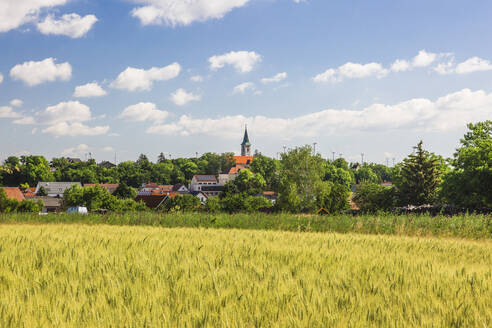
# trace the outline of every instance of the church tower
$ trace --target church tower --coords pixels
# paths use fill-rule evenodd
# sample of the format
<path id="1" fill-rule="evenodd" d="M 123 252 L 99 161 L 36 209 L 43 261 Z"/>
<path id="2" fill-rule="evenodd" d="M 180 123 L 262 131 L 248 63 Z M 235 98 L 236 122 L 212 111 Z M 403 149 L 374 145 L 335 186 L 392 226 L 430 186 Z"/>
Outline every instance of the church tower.
<path id="1" fill-rule="evenodd" d="M 241 156 L 251 156 L 251 144 L 249 140 L 247 129 L 247 127 L 246 125 L 242 144 L 241 145 Z"/>

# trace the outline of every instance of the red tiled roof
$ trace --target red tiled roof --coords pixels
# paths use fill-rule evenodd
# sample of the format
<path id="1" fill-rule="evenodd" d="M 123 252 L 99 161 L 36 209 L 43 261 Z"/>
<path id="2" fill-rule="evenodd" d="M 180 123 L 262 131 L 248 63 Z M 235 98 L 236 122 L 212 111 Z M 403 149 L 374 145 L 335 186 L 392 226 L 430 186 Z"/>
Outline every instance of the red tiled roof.
<path id="1" fill-rule="evenodd" d="M 234 156 L 234 158 L 236 161 L 236 165 L 239 164 L 247 165 L 252 163 L 254 158 L 253 156 Z"/>
<path id="2" fill-rule="evenodd" d="M 12 199 L 14 199 L 18 201 L 21 201 L 25 199 L 20 189 L 15 187 L 13 188 L 3 187 L 5 188 L 2 188 L 5 192 L 7 196 L 7 198 Z"/>
<path id="3" fill-rule="evenodd" d="M 246 168 L 242 165 L 237 165 L 233 167 L 232 167 L 229 172 L 228 174 L 236 174 L 241 170 L 245 169 Z"/>
<path id="4" fill-rule="evenodd" d="M 28 197 L 32 197 L 36 196 L 35 190 L 37 189 L 34 187 L 30 187 L 32 188 L 28 188 L 23 191 L 22 190 L 23 195 L 26 199 Z"/>
<path id="5" fill-rule="evenodd" d="M 217 181 L 217 177 L 216 179 L 215 175 L 195 175 L 193 178 L 197 181 L 201 182 L 206 181 L 211 181 L 215 182 Z"/>
<path id="6" fill-rule="evenodd" d="M 163 201 L 167 196 L 168 195 L 138 195 L 135 199 L 136 202 L 143 201 L 146 205 L 146 206 L 152 209 L 154 209 L 158 207 Z"/>

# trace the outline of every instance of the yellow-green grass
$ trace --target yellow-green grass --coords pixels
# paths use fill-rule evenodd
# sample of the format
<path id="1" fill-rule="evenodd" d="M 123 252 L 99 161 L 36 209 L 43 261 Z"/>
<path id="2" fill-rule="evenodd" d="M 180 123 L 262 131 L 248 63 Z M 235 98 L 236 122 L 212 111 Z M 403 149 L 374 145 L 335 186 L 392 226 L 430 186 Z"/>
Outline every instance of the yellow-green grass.
<path id="1" fill-rule="evenodd" d="M 331 327 L 492 327 L 492 242 L 488 240 L 475 241 L 465 240 L 348 234 L 234 230 L 72 225 L 0 225 L 0 327 Z"/>

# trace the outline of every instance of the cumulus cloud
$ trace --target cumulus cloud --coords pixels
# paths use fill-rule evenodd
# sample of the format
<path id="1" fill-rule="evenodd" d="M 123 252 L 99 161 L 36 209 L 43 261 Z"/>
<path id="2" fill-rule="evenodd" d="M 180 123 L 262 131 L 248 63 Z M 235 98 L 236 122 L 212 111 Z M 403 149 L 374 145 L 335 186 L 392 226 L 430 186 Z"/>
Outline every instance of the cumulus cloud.
<path id="1" fill-rule="evenodd" d="M 38 112 L 31 116 L 25 116 L 13 122 L 16 124 L 32 124 L 48 126 L 41 131 L 44 133 L 51 134 L 55 136 L 89 136 L 105 134 L 109 131 L 109 126 L 98 126 L 92 127 L 88 126 L 84 123 L 93 119 L 89 107 L 77 101 L 71 101 L 67 102 L 62 102 L 56 105 L 47 107 L 44 111 Z"/>
<path id="2" fill-rule="evenodd" d="M 36 124 L 34 117 L 30 116 L 25 116 L 21 118 L 13 121 L 12 123 L 14 124 L 21 125 L 31 125 Z"/>
<path id="3" fill-rule="evenodd" d="M 180 63 L 175 63 L 161 68 L 153 67 L 151 69 L 147 70 L 130 67 L 120 73 L 116 80 L 112 82 L 110 86 L 117 89 L 124 89 L 130 91 L 136 91 L 151 90 L 154 81 L 166 81 L 175 78 L 180 74 L 181 68 Z"/>
<path id="4" fill-rule="evenodd" d="M 324 72 L 317 75 L 312 80 L 319 83 L 324 82 L 339 82 L 345 79 L 358 79 L 362 78 L 371 77 L 382 78 L 388 74 L 388 70 L 384 68 L 380 63 L 374 63 L 362 64 L 349 62 L 341 66 L 336 69 L 329 69 Z"/>
<path id="5" fill-rule="evenodd" d="M 241 51 L 234 51 L 221 55 L 216 55 L 209 58 L 210 68 L 212 70 L 217 70 L 222 68 L 226 65 L 230 65 L 234 67 L 238 72 L 245 73 L 252 71 L 255 65 L 261 61 L 262 56 L 255 52 Z"/>
<path id="6" fill-rule="evenodd" d="M 272 118 L 263 116 L 247 117 L 241 115 L 202 119 L 195 119 L 187 115 L 181 116 L 177 121 L 149 127 L 146 132 L 152 134 L 179 134 L 184 136 L 201 134 L 227 138 L 240 136 L 240 127 L 246 123 L 252 128 L 257 136 L 277 136 L 285 138 L 300 137 L 313 137 L 322 135 L 345 134 L 351 131 L 377 131 L 383 129 L 399 129 L 437 131 L 450 130 L 463 127 L 466 123 L 484 120 L 492 116 L 492 93 L 487 93 L 481 90 L 475 91 L 464 89 L 445 96 L 434 101 L 422 98 L 412 99 L 394 105 L 376 104 L 367 107 L 361 110 L 337 109 L 327 109 L 322 111 L 290 118 Z"/>
<path id="7" fill-rule="evenodd" d="M 41 9 L 49 8 L 66 4 L 68 0 L 2 0 L 0 3 L 0 32 L 7 32 L 20 26 L 28 22 L 30 22 L 36 19 Z"/>
<path id="8" fill-rule="evenodd" d="M 480 71 L 485 71 L 492 70 L 492 64 L 487 60 L 477 57 L 473 57 L 457 65 L 455 71 L 458 74 L 465 74 Z"/>
<path id="9" fill-rule="evenodd" d="M 42 132 L 45 133 L 60 137 L 61 136 L 93 136 L 105 134 L 109 131 L 109 126 L 100 126 L 90 127 L 81 123 L 72 123 L 62 122 L 43 129 Z"/>
<path id="10" fill-rule="evenodd" d="M 10 71 L 10 76 L 15 80 L 20 80 L 29 86 L 33 86 L 41 84 L 45 82 L 52 82 L 58 80 L 67 81 L 71 78 L 72 68 L 68 62 L 56 64 L 54 58 L 47 58 L 41 61 L 31 61 L 16 65 Z"/>
<path id="11" fill-rule="evenodd" d="M 73 13 L 71 14 L 65 14 L 58 20 L 51 15 L 47 16 L 42 22 L 38 22 L 37 25 L 38 30 L 43 34 L 50 35 L 63 35 L 67 36 L 71 38 L 78 38 L 82 37 L 87 34 L 92 27 L 98 20 L 95 15 L 87 15 L 83 17 L 77 14 Z"/>
<path id="12" fill-rule="evenodd" d="M 196 21 L 204 21 L 212 19 L 220 19 L 233 9 L 241 7 L 248 3 L 249 0 L 160 0 L 134 0 L 134 2 L 145 5 L 133 9 L 132 15 L 140 20 L 143 25 L 156 25 L 165 24 L 171 26 L 188 25 Z"/>
<path id="13" fill-rule="evenodd" d="M 196 82 L 202 82 L 204 80 L 202 76 L 200 75 L 194 75 L 196 76 L 192 76 L 190 79 L 191 81 Z"/>
<path id="14" fill-rule="evenodd" d="M 62 153 L 62 156 L 75 157 L 83 157 L 89 150 L 89 146 L 85 144 L 81 144 L 77 146 L 65 149 Z"/>
<path id="15" fill-rule="evenodd" d="M 159 110 L 155 104 L 151 103 L 146 103 L 142 102 L 137 104 L 126 107 L 123 111 L 119 116 L 119 118 L 124 119 L 128 121 L 138 122 L 142 122 L 147 121 L 155 123 L 161 123 L 167 118 L 169 114 L 167 111 Z"/>
<path id="16" fill-rule="evenodd" d="M 79 98 L 88 97 L 99 97 L 104 96 L 108 93 L 96 82 L 91 82 L 93 83 L 88 83 L 84 85 L 78 86 L 76 87 L 74 92 L 73 97 Z"/>
<path id="17" fill-rule="evenodd" d="M 179 106 L 183 106 L 192 101 L 197 101 L 201 100 L 201 96 L 200 95 L 196 95 L 190 92 L 190 93 L 185 90 L 181 88 L 171 94 L 170 99 L 173 103 Z"/>
<path id="18" fill-rule="evenodd" d="M 413 58 L 412 65 L 415 67 L 426 67 L 430 65 L 436 60 L 437 56 L 437 54 L 433 53 L 429 53 L 424 50 L 420 50 L 422 51 L 419 51 L 418 55 Z"/>
<path id="19" fill-rule="evenodd" d="M 22 116 L 20 114 L 15 112 L 12 107 L 6 106 L 0 106 L 0 118 L 18 118 Z"/>
<path id="20" fill-rule="evenodd" d="M 251 90 L 255 90 L 256 88 L 255 84 L 251 82 L 245 82 L 234 87 L 233 92 L 234 93 L 238 93 L 243 94 L 247 92 L 245 91 Z"/>
<path id="21" fill-rule="evenodd" d="M 391 70 L 395 72 L 402 72 L 410 70 L 412 68 L 411 63 L 410 64 L 407 60 L 403 60 L 397 59 L 391 66 Z"/>
<path id="22" fill-rule="evenodd" d="M 273 83 L 277 83 L 282 81 L 286 79 L 287 77 L 287 73 L 285 72 L 281 72 L 283 73 L 279 73 L 272 77 L 268 78 L 262 78 L 261 81 L 264 84 Z"/>
<path id="23" fill-rule="evenodd" d="M 14 107 L 21 107 L 23 105 L 23 101 L 19 99 L 13 99 L 12 101 L 11 99 L 10 105 Z"/>

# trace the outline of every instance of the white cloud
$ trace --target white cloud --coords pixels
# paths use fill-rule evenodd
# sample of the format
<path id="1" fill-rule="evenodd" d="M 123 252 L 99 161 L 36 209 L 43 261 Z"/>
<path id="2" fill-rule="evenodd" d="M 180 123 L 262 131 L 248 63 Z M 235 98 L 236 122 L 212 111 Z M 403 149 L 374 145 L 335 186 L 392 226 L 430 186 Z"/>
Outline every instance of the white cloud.
<path id="1" fill-rule="evenodd" d="M 12 107 L 6 106 L 0 106 L 0 118 L 18 118 L 22 116 L 14 111 L 13 111 Z"/>
<path id="2" fill-rule="evenodd" d="M 192 101 L 197 101 L 201 100 L 201 96 L 186 92 L 187 91 L 181 88 L 171 94 L 170 99 L 173 103 L 179 106 L 183 106 Z"/>
<path id="3" fill-rule="evenodd" d="M 111 133 L 109 134 L 108 135 L 108 136 L 113 137 L 118 137 L 121 135 L 118 133 Z"/>
<path id="4" fill-rule="evenodd" d="M 85 144 L 81 144 L 76 147 L 74 147 L 68 148 L 64 150 L 63 151 L 61 155 L 65 157 L 83 157 L 89 150 L 89 146 Z"/>
<path id="5" fill-rule="evenodd" d="M 43 34 L 50 35 L 50 34 L 57 35 L 64 35 L 73 38 L 78 38 L 82 37 L 87 34 L 92 27 L 98 20 L 95 15 L 87 15 L 83 17 L 77 14 L 73 13 L 63 15 L 60 20 L 55 19 L 52 15 L 47 16 L 44 21 L 37 23 L 37 27 L 39 31 Z"/>
<path id="6" fill-rule="evenodd" d="M 156 125 L 148 128 L 146 132 L 152 134 L 179 134 L 183 136 L 201 134 L 227 138 L 240 136 L 241 130 L 237 128 L 247 123 L 257 136 L 277 136 L 281 138 L 306 137 L 311 137 L 323 135 L 346 134 L 352 131 L 377 131 L 384 129 L 442 131 L 462 128 L 466 123 L 485 120 L 492 116 L 492 93 L 488 94 L 481 90 L 477 91 L 463 90 L 439 98 L 435 101 L 421 98 L 413 99 L 393 105 L 375 104 L 360 110 L 336 109 L 329 109 L 292 118 L 271 118 L 263 116 L 247 117 L 241 115 L 220 117 L 221 118 L 195 119 L 186 115 L 181 116 L 177 121 L 162 125 Z"/>
<path id="7" fill-rule="evenodd" d="M 30 22 L 36 19 L 41 9 L 64 5 L 69 0 L 0 0 L 0 32 L 5 32 L 17 28 L 25 23 Z"/>
<path id="8" fill-rule="evenodd" d="M 211 19 L 219 19 L 232 10 L 243 6 L 250 0 L 134 0 L 134 2 L 145 4 L 145 6 L 134 8 L 131 14 L 140 20 L 143 25 L 151 25 L 149 24 L 159 25 L 164 23 L 169 26 L 188 25 L 196 21 L 205 21 Z"/>
<path id="9" fill-rule="evenodd" d="M 120 73 L 116 80 L 112 82 L 110 86 L 117 89 L 124 89 L 130 91 L 134 91 L 151 90 L 154 81 L 166 81 L 175 78 L 180 74 L 181 68 L 180 63 L 175 63 L 161 68 L 153 67 L 151 69 L 147 70 L 129 67 L 124 71 Z"/>
<path id="10" fill-rule="evenodd" d="M 202 82 L 204 80 L 202 76 L 200 75 L 194 75 L 196 76 L 192 76 L 190 79 L 191 81 L 196 82 Z"/>
<path id="11" fill-rule="evenodd" d="M 36 124 L 35 118 L 31 116 L 25 116 L 21 118 L 13 121 L 12 123 L 20 125 L 31 125 Z"/>
<path id="12" fill-rule="evenodd" d="M 12 100 L 11 100 L 10 104 L 12 105 L 10 106 L 17 107 L 21 107 L 23 105 L 23 101 L 19 99 L 14 99 Z"/>
<path id="13" fill-rule="evenodd" d="M 0 72 L 0 85 L 3 81 L 3 76 Z"/>
<path id="14" fill-rule="evenodd" d="M 437 54 L 433 53 L 429 53 L 424 50 L 420 50 L 422 51 L 419 51 L 418 55 L 414 57 L 412 64 L 415 67 L 426 67 L 433 63 L 436 59 L 437 58 Z"/>
<path id="15" fill-rule="evenodd" d="M 50 126 L 42 130 L 43 133 L 45 133 L 60 137 L 61 136 L 92 136 L 106 134 L 109 130 L 109 126 L 100 126 L 90 127 L 81 123 L 72 123 L 63 122 Z"/>
<path id="16" fill-rule="evenodd" d="M 135 122 L 142 122 L 147 121 L 157 123 L 161 123 L 167 118 L 169 114 L 167 111 L 159 110 L 155 104 L 151 103 L 146 103 L 142 102 L 140 103 L 126 107 L 123 111 L 119 116 L 119 118 Z"/>
<path id="17" fill-rule="evenodd" d="M 66 102 L 61 102 L 54 106 L 50 106 L 46 108 L 42 113 L 38 113 L 37 122 L 41 124 L 52 125 L 60 123 L 69 122 L 83 122 L 88 121 L 92 119 L 91 112 L 89 107 L 77 101 L 70 101 Z"/>
<path id="18" fill-rule="evenodd" d="M 314 82 L 339 82 L 347 78 L 350 79 L 357 79 L 369 77 L 373 76 L 378 78 L 382 78 L 388 74 L 388 70 L 382 67 L 382 65 L 378 63 L 374 63 L 362 64 L 349 62 L 336 69 L 329 69 L 322 73 L 315 76 L 313 79 Z"/>
<path id="19" fill-rule="evenodd" d="M 29 86 L 34 86 L 46 82 L 52 82 L 56 80 L 68 81 L 71 77 L 72 71 L 71 65 L 67 62 L 59 64 L 56 64 L 54 58 L 47 58 L 39 62 L 34 61 L 24 62 L 23 64 L 19 64 L 13 67 L 10 72 L 10 76 L 15 80 L 20 80 Z"/>
<path id="20" fill-rule="evenodd" d="M 226 65 L 232 65 L 238 72 L 245 73 L 252 71 L 254 67 L 257 63 L 261 61 L 261 56 L 255 52 L 241 51 L 233 51 L 225 54 L 213 56 L 209 58 L 210 68 L 212 70 L 217 70 L 222 68 Z"/>
<path id="21" fill-rule="evenodd" d="M 285 72 L 281 72 L 283 73 L 279 73 L 274 76 L 270 78 L 262 78 L 261 81 L 264 84 L 273 83 L 277 83 L 282 81 L 286 79 L 287 77 L 287 73 Z"/>
<path id="22" fill-rule="evenodd" d="M 473 57 L 457 65 L 455 71 L 458 74 L 465 74 L 480 71 L 485 71 L 492 70 L 492 65 L 489 60 L 482 59 L 478 57 Z"/>
<path id="23" fill-rule="evenodd" d="M 62 102 L 56 105 L 47 107 L 44 111 L 35 113 L 35 116 L 25 116 L 13 122 L 16 124 L 34 124 L 48 126 L 42 130 L 42 132 L 56 136 L 89 136 L 105 134 L 109 131 L 109 126 L 99 126 L 91 127 L 84 124 L 84 123 L 93 119 L 89 107 L 77 101 L 70 101 L 68 102 Z"/>
<path id="24" fill-rule="evenodd" d="M 255 90 L 255 84 L 251 82 L 245 82 L 234 87 L 233 92 L 235 93 L 239 93 L 243 94 L 247 91 L 250 90 Z"/>
<path id="25" fill-rule="evenodd" d="M 106 152 L 114 152 L 114 148 L 110 146 L 106 146 L 102 148 L 101 151 Z"/>
<path id="26" fill-rule="evenodd" d="M 391 71 L 398 72 L 402 72 L 410 70 L 412 68 L 410 63 L 409 62 L 405 60 L 401 60 L 397 59 L 392 65 L 391 67 Z"/>
<path id="27" fill-rule="evenodd" d="M 79 98 L 86 97 L 99 97 L 104 96 L 108 93 L 96 82 L 91 82 L 93 83 L 88 83 L 84 85 L 78 86 L 76 87 L 74 92 L 73 97 Z"/>

